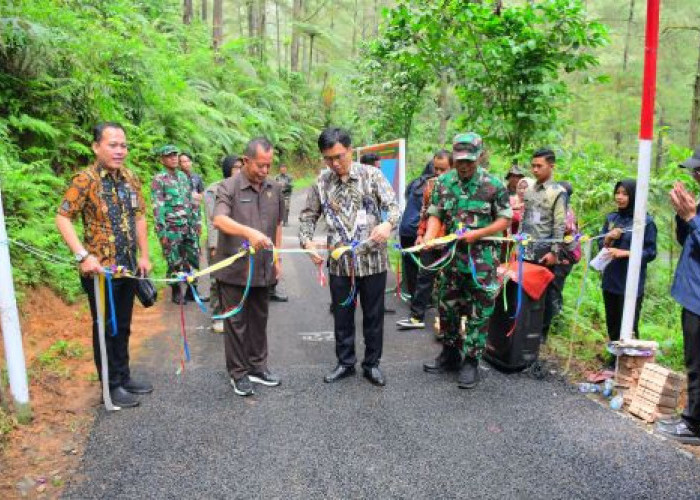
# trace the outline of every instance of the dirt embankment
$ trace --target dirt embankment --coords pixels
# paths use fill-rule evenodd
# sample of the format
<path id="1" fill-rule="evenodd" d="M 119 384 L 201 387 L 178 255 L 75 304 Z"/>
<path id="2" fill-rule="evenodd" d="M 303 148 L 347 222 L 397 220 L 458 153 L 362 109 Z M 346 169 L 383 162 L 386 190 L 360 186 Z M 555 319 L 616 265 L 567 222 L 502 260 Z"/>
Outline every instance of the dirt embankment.
<path id="1" fill-rule="evenodd" d="M 96 410 L 100 403 L 100 388 L 93 362 L 90 314 L 86 298 L 73 305 L 68 305 L 48 289 L 42 288 L 29 292 L 20 312 L 24 348 L 30 383 L 30 399 L 34 418 L 29 425 L 16 425 L 7 435 L 0 434 L 0 498 L 57 498 L 68 478 L 75 474 Z M 150 309 L 144 309 L 137 301 L 132 324 L 131 353 L 136 353 L 143 340 L 161 331 L 162 301 Z M 4 354 L 0 344 L 0 364 L 4 369 Z M 0 413 L 6 425 L 10 424 L 5 413 Z"/>

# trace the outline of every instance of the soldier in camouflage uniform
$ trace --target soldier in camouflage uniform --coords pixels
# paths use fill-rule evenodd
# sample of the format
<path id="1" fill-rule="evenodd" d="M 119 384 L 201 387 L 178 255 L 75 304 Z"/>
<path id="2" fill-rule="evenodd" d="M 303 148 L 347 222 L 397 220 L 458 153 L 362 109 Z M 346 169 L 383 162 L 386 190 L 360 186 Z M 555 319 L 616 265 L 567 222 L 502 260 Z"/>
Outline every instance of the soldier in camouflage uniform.
<path id="1" fill-rule="evenodd" d="M 473 388 L 478 382 L 478 362 L 486 343 L 489 320 L 493 312 L 498 286 L 496 271 L 498 264 L 498 247 L 496 243 L 479 240 L 505 231 L 512 216 L 508 193 L 502 182 L 484 170 L 478 162 L 483 150 L 482 138 L 474 133 L 457 134 L 453 142 L 453 155 L 454 169 L 438 178 L 432 193 L 431 205 L 428 209 L 428 227 L 424 238 L 427 243 L 436 236 L 443 223 L 448 234 L 464 230 L 458 242 L 454 262 L 443 271 L 438 279 L 440 329 L 443 336 L 443 350 L 435 360 L 424 364 L 424 371 L 431 373 L 459 370 L 458 384 L 459 388 Z M 465 337 L 460 337 L 460 320 L 466 316 Z"/>
<path id="2" fill-rule="evenodd" d="M 152 198 L 156 231 L 168 266 L 167 272 L 169 277 L 181 272 L 189 272 L 199 268 L 198 244 L 193 239 L 193 235 L 200 234 L 198 212 L 193 203 L 189 179 L 178 167 L 178 149 L 171 145 L 165 145 L 158 151 L 161 161 L 165 169 L 154 177 L 151 184 Z M 172 301 L 179 304 L 185 298 L 181 296 L 180 284 L 173 284 L 172 289 Z"/>
<path id="3" fill-rule="evenodd" d="M 283 225 L 288 226 L 288 219 L 291 196 L 293 188 L 293 179 L 287 172 L 287 166 L 284 164 L 280 164 L 279 169 L 279 174 L 273 179 L 282 186 L 282 191 L 285 207 L 285 212 L 283 216 Z"/>

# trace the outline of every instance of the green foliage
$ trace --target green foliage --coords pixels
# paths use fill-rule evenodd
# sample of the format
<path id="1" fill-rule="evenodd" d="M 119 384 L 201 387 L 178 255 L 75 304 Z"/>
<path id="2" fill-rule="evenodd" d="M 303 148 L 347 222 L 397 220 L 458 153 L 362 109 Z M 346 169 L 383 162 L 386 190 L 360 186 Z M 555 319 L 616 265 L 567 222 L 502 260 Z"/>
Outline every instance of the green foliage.
<path id="1" fill-rule="evenodd" d="M 92 161 L 90 128 L 99 121 L 112 120 L 124 123 L 130 147 L 129 165 L 142 179 L 146 200 L 150 200 L 149 186 L 152 175 L 160 169 L 153 154 L 154 148 L 166 142 L 180 145 L 195 153 L 197 167 L 209 182 L 220 177 L 219 162 L 224 154 L 239 153 L 249 138 L 265 134 L 272 140 L 283 160 L 297 160 L 310 156 L 321 123 L 314 96 L 305 82 L 294 75 L 279 75 L 264 64 L 247 58 L 245 43 L 232 38 L 214 54 L 208 28 L 199 21 L 185 27 L 181 22 L 179 1 L 154 2 L 79 0 L 29 0 L 6 3 L 0 16 L 0 182 L 10 238 L 22 240 L 60 258 L 71 259 L 53 224 L 54 214 L 71 175 Z M 11 252 L 15 280 L 21 293 L 27 285 L 48 284 L 70 299 L 80 291 L 73 267 L 46 262 L 13 245 Z M 164 270 L 158 242 L 149 234 L 150 252 L 159 273 Z"/>
<path id="2" fill-rule="evenodd" d="M 414 116 L 421 108 L 426 87 L 450 80 L 460 104 L 456 120 L 458 126 L 477 130 L 492 144 L 504 146 L 514 155 L 535 141 L 551 138 L 557 130 L 559 111 L 569 96 L 567 84 L 560 74 L 583 71 L 597 64 L 597 58 L 588 49 L 606 44 L 606 30 L 600 23 L 588 21 L 581 0 L 547 0 L 531 4 L 509 6 L 496 13 L 490 3 L 459 0 L 430 3 L 404 0 L 387 12 L 385 29 L 378 39 L 367 44 L 362 82 L 363 93 L 376 113 L 375 123 L 380 131 L 380 137 L 400 135 L 409 137 Z"/>

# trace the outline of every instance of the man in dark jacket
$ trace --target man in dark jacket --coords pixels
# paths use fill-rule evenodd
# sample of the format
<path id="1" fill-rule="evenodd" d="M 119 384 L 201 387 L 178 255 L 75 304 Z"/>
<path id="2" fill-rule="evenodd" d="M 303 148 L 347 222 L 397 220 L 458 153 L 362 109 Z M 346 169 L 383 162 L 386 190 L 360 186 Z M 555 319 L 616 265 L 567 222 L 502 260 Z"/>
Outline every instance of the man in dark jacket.
<path id="1" fill-rule="evenodd" d="M 688 381 L 687 396 L 687 405 L 680 419 L 659 422 L 658 430 L 661 434 L 687 444 L 700 445 L 700 205 L 696 205 L 696 201 L 693 195 L 689 193 L 681 182 L 677 182 L 670 193 L 671 203 L 676 213 L 677 239 L 683 248 L 677 267 L 671 293 L 675 300 L 683 307 L 682 316 L 682 325 L 684 340 L 684 355 Z M 691 157 L 679 166 L 688 169 L 695 181 L 700 185 L 700 146 Z"/>
<path id="2" fill-rule="evenodd" d="M 401 248 L 407 248 L 413 246 L 417 238 L 417 231 L 422 205 L 423 193 L 427 180 L 434 175 L 433 159 L 425 165 L 423 171 L 419 177 L 410 182 L 405 191 L 405 200 L 406 204 L 399 227 L 399 233 Z M 409 255 L 405 254 L 402 257 L 403 277 L 405 285 L 405 291 L 410 295 L 415 294 L 416 279 L 418 272 L 418 268 L 415 262 L 411 259 Z"/>

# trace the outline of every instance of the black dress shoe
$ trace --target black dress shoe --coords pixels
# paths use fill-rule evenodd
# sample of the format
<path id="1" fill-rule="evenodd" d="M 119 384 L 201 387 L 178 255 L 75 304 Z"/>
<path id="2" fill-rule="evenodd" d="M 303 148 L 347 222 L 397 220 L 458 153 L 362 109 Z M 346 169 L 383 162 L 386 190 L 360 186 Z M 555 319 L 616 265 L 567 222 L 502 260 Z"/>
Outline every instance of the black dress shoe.
<path id="1" fill-rule="evenodd" d="M 128 392 L 132 394 L 148 394 L 153 392 L 153 387 L 151 383 L 145 382 L 140 382 L 133 379 L 129 379 L 128 381 L 122 384 L 122 387 Z"/>
<path id="2" fill-rule="evenodd" d="M 125 388 L 121 386 L 117 386 L 109 390 L 111 400 L 114 406 L 122 408 L 128 408 L 135 407 L 139 406 L 140 402 L 129 392 L 125 390 Z"/>
<path id="3" fill-rule="evenodd" d="M 459 351 L 459 349 L 453 346 L 448 346 L 443 344 L 443 348 L 440 354 L 432 361 L 424 363 L 423 366 L 424 371 L 428 373 L 436 373 L 438 374 L 448 372 L 455 372 L 460 370 L 461 364 L 461 357 Z"/>
<path id="4" fill-rule="evenodd" d="M 470 389 L 475 387 L 479 381 L 478 364 L 478 359 L 468 356 L 466 356 L 458 377 L 458 387 L 462 389 Z"/>
<path id="5" fill-rule="evenodd" d="M 369 380 L 373 384 L 379 386 L 385 386 L 386 382 L 383 374 L 379 367 L 374 367 L 372 368 L 365 368 L 363 371 L 363 376 Z"/>
<path id="6" fill-rule="evenodd" d="M 334 370 L 330 373 L 324 377 L 324 382 L 328 383 L 332 383 L 355 374 L 355 366 L 346 366 L 338 364 Z"/>

